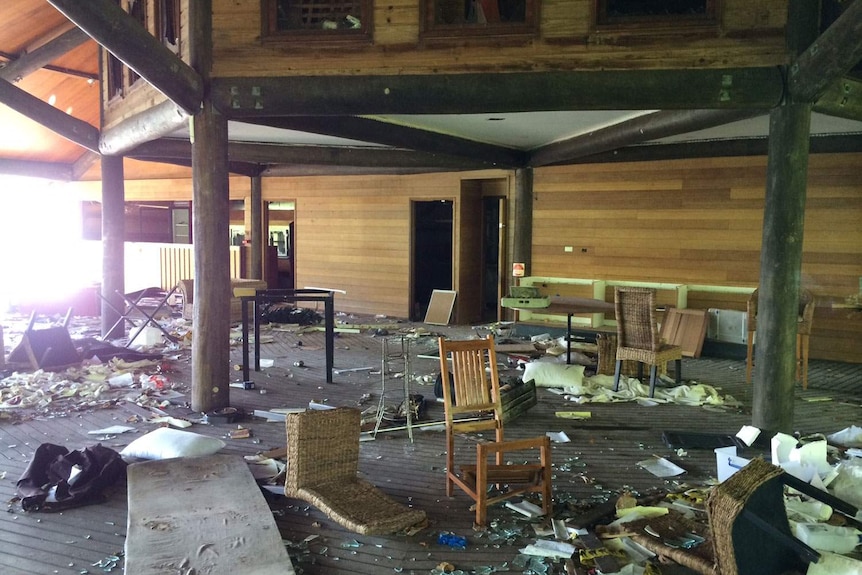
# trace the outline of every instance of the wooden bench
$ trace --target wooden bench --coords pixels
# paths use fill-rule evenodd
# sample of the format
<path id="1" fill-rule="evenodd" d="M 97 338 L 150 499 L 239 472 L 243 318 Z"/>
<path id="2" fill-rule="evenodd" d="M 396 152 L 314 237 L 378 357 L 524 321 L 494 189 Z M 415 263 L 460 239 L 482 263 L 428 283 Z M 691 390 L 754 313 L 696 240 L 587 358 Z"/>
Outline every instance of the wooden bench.
<path id="1" fill-rule="evenodd" d="M 295 573 L 271 511 L 244 460 L 239 456 L 214 455 L 150 461 L 131 464 L 128 468 L 128 522 L 125 546 L 125 573 L 136 575 L 163 575 L 167 573 L 192 573 L 212 575 L 291 575 Z"/>

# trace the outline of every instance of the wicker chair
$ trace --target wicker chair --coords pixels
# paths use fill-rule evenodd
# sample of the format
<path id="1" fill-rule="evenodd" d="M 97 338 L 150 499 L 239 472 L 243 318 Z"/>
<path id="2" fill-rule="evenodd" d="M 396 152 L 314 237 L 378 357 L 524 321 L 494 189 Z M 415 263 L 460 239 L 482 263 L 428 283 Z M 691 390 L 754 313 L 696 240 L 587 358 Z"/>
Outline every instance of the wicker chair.
<path id="1" fill-rule="evenodd" d="M 616 363 L 614 379 L 614 391 L 618 390 L 623 361 L 632 360 L 645 364 L 650 366 L 650 380 L 649 397 L 654 396 L 658 367 L 671 360 L 675 360 L 675 378 L 677 383 L 681 383 L 681 367 L 682 351 L 681 347 L 667 344 L 660 340 L 657 321 L 655 314 L 656 302 L 656 294 L 655 289 L 630 287 L 617 287 L 615 291 L 615 311 L 617 326 L 617 338 Z"/>
<path id="2" fill-rule="evenodd" d="M 365 534 L 386 534 L 398 532 L 420 523 L 427 517 L 424 511 L 411 509 L 393 500 L 369 482 L 357 477 L 359 453 L 360 411 L 354 408 L 339 408 L 331 410 L 315 410 L 288 414 L 286 420 L 288 465 L 285 486 L 286 496 L 303 500 L 315 506 L 334 521 L 356 533 Z"/>
<path id="3" fill-rule="evenodd" d="M 640 520 L 628 523 L 622 528 L 629 532 L 632 539 L 664 559 L 668 559 L 704 575 L 783 575 L 787 573 L 805 573 L 808 562 L 817 561 L 818 553 L 794 537 L 791 532 L 785 509 L 783 495 L 785 482 L 794 487 L 800 486 L 812 497 L 819 498 L 817 490 L 783 473 L 781 469 L 757 457 L 723 483 L 713 487 L 707 500 L 708 528 L 704 529 L 701 525 L 673 511 L 665 517 Z M 694 532 L 707 540 L 691 550 L 669 545 L 672 539 Z M 660 534 L 658 538 L 643 532 L 647 524 L 653 533 Z"/>
<path id="4" fill-rule="evenodd" d="M 796 379 L 802 381 L 803 390 L 808 388 L 808 375 L 809 341 L 811 332 L 816 301 L 812 293 L 804 289 L 800 291 L 797 331 L 796 360 Z M 758 292 L 756 288 L 751 294 L 747 302 L 747 313 L 748 327 L 746 367 L 746 382 L 750 383 L 754 364 L 754 346 L 758 305 Z"/>
<path id="5" fill-rule="evenodd" d="M 475 523 L 479 526 L 486 524 L 487 506 L 526 493 L 541 493 L 543 513 L 549 517 L 552 509 L 550 439 L 546 436 L 504 442 L 503 411 L 493 337 L 479 340 L 448 341 L 441 337 L 439 343 L 442 386 L 444 399 L 447 448 L 446 495 L 452 497 L 453 486 L 457 485 L 475 501 Z M 495 441 L 477 443 L 476 458 L 472 464 L 455 466 L 455 434 L 494 430 Z M 503 464 L 503 453 L 522 452 L 528 450 L 539 450 L 539 464 Z M 478 414 L 492 414 L 489 418 L 464 417 Z M 490 455 L 495 455 L 495 464 L 488 464 Z M 493 486 L 498 487 L 495 495 L 488 492 Z M 447 360 L 451 356 L 451 367 Z"/>

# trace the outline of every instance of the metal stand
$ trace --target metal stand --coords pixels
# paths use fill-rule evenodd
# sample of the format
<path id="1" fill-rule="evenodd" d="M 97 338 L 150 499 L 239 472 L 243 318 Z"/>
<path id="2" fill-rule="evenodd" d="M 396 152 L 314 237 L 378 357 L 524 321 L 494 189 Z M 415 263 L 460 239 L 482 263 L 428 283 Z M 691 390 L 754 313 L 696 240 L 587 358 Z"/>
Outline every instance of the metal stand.
<path id="1" fill-rule="evenodd" d="M 386 431 L 379 428 L 384 415 L 386 399 L 386 390 L 387 380 L 394 379 L 395 374 L 401 373 L 403 382 L 404 411 L 406 416 L 406 427 L 410 441 L 413 442 L 413 415 L 410 403 L 410 394 L 409 387 L 411 375 L 410 366 L 410 339 L 404 336 L 396 336 L 382 339 L 381 389 L 373 437 L 380 431 Z"/>

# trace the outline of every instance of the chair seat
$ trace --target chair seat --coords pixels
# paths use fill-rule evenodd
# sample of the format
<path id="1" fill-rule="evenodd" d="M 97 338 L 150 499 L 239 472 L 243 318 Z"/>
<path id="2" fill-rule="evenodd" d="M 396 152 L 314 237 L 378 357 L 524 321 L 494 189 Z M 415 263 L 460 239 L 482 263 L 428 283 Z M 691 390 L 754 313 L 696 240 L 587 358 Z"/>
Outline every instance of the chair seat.
<path id="1" fill-rule="evenodd" d="M 319 484 L 294 490 L 286 489 L 286 495 L 312 504 L 337 523 L 357 533 L 372 535 L 396 533 L 422 522 L 426 516 L 424 511 L 411 509 L 393 500 L 370 483 L 360 478 L 345 482 L 341 481 Z"/>
<path id="2" fill-rule="evenodd" d="M 616 360 L 632 360 L 650 364 L 662 363 L 682 358 L 682 347 L 666 344 L 661 344 L 657 350 L 653 351 L 635 348 L 617 347 Z"/>

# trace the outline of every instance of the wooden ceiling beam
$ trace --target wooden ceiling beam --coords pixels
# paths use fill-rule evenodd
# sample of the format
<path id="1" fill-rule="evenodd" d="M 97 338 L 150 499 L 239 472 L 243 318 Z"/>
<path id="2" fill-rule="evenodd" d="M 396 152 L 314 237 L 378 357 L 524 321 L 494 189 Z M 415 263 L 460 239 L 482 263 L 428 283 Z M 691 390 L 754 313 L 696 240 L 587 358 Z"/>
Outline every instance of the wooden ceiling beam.
<path id="1" fill-rule="evenodd" d="M 139 145 L 168 135 L 187 124 L 189 115 L 170 100 L 166 100 L 161 103 L 147 109 L 126 119 L 115 125 L 103 130 L 99 143 L 99 152 L 105 155 L 121 155 L 133 149 Z"/>
<path id="2" fill-rule="evenodd" d="M 813 111 L 829 115 L 858 121 L 862 121 L 862 81 L 852 77 L 847 76 L 830 84 L 820 96 L 813 107 Z"/>
<path id="3" fill-rule="evenodd" d="M 615 124 L 611 126 L 536 149 L 531 155 L 528 165 L 535 167 L 568 163 L 579 158 L 613 150 L 656 139 L 718 126 L 764 114 L 764 111 L 741 110 L 673 110 L 654 112 Z"/>
<path id="4" fill-rule="evenodd" d="M 44 67 L 59 57 L 65 54 L 89 40 L 89 36 L 81 29 L 75 27 L 57 36 L 31 51 L 22 54 L 16 59 L 7 63 L 0 70 L 0 78 L 12 82 L 17 82 L 31 73 Z"/>
<path id="5" fill-rule="evenodd" d="M 684 142 L 669 144 L 642 144 L 573 159 L 570 164 L 583 164 L 625 162 L 654 161 L 719 157 L 750 156 L 767 156 L 768 138 L 758 137 L 727 140 Z M 826 135 L 810 137 L 809 149 L 812 154 L 835 153 L 855 153 L 862 152 L 862 136 L 854 135 Z"/>
<path id="6" fill-rule="evenodd" d="M 790 97 L 797 102 L 815 102 L 830 84 L 837 81 L 862 59 L 862 1 L 854 0 L 847 8 L 794 62 L 790 67 L 788 77 L 788 88 Z"/>
<path id="7" fill-rule="evenodd" d="M 0 158 L 0 174 L 9 175 L 35 177 L 43 178 L 60 181 L 70 181 L 72 178 L 72 170 L 70 164 L 60 163 L 7 159 Z"/>
<path id="8" fill-rule="evenodd" d="M 548 111 L 675 109 L 769 109 L 781 102 L 784 94 L 784 83 L 779 67 L 755 68 L 650 70 L 615 70 L 556 72 L 408 75 L 370 76 L 236 77 L 212 78 L 213 99 L 230 119 L 295 115 L 302 116 L 328 116 L 395 114 L 461 114 Z"/>
<path id="9" fill-rule="evenodd" d="M 343 166 L 317 165 L 291 165 L 282 164 L 268 166 L 261 175 L 268 177 L 294 177 L 317 176 L 353 176 L 376 175 L 389 175 L 394 176 L 456 171 L 463 171 L 467 169 L 455 170 L 448 168 L 414 168 Z"/>
<path id="10" fill-rule="evenodd" d="M 161 43 L 112 0 L 49 0 L 47 1 L 115 56 L 166 96 L 189 115 L 193 115 L 199 111 L 203 96 L 203 82 L 199 74 Z"/>
<path id="11" fill-rule="evenodd" d="M 443 154 L 455 157 L 464 157 L 487 163 L 494 167 L 509 168 L 521 167 L 526 163 L 527 155 L 519 150 L 488 144 L 453 136 L 374 119 L 351 116 L 287 116 L 274 118 L 251 118 L 249 122 L 279 128 L 351 139 L 435 154 Z"/>
<path id="12" fill-rule="evenodd" d="M 397 169 L 418 168 L 424 170 L 431 168 L 458 170 L 488 169 L 488 166 L 480 162 L 445 156 L 400 149 L 327 146 L 313 146 L 243 143 L 234 142 L 229 144 L 228 154 L 231 161 L 268 165 L 301 165 L 371 167 L 377 168 L 383 166 Z M 191 145 L 188 141 L 175 139 L 161 139 L 142 144 L 129 152 L 126 156 L 138 159 L 182 160 L 191 157 Z"/>
<path id="13" fill-rule="evenodd" d="M 59 110 L 38 98 L 19 88 L 6 80 L 0 79 L 0 102 L 36 122 L 44 126 L 70 141 L 92 151 L 98 151 L 99 130 L 88 123 L 73 117 Z"/>

